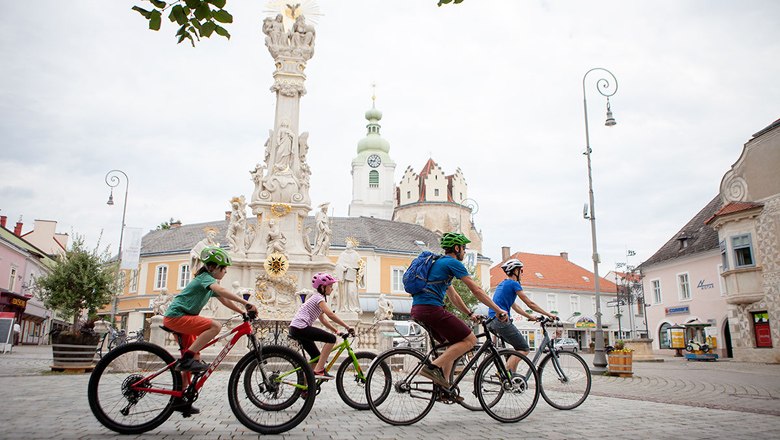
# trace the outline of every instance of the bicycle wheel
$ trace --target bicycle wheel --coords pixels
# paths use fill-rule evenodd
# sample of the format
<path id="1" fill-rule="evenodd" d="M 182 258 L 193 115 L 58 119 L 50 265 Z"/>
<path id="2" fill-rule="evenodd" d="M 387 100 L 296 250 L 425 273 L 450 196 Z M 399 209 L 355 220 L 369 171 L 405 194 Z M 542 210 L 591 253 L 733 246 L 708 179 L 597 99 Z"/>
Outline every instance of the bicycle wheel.
<path id="1" fill-rule="evenodd" d="M 136 343 L 125 345 L 107 353 L 95 367 L 90 377 L 87 394 L 90 407 L 97 420 L 107 428 L 122 434 L 138 434 L 154 429 L 170 417 L 172 410 L 173 396 L 161 392 L 182 391 L 181 375 L 170 368 L 164 370 L 165 365 L 170 365 L 176 361 L 165 349 L 151 343 Z M 133 389 L 132 385 L 140 382 L 141 389 Z"/>
<path id="2" fill-rule="evenodd" d="M 390 350 L 378 356 L 372 363 L 368 370 L 366 388 L 366 396 L 370 407 L 376 416 L 385 422 L 394 425 L 410 425 L 424 418 L 432 408 L 435 401 L 434 386 L 432 381 L 418 374 L 426 355 L 408 347 Z"/>
<path id="3" fill-rule="evenodd" d="M 586 362 L 577 354 L 566 352 L 558 352 L 557 362 L 552 354 L 548 354 L 541 362 L 538 370 L 541 383 L 541 393 L 544 400 L 553 407 L 560 410 L 569 410 L 577 407 L 583 403 L 589 394 L 591 387 L 591 374 Z"/>
<path id="4" fill-rule="evenodd" d="M 539 398 L 538 375 L 531 361 L 519 352 L 512 350 L 502 350 L 498 356 L 490 355 L 480 365 L 476 373 L 476 382 L 477 396 L 484 410 L 492 417 L 501 422 L 507 423 L 520 421 L 529 415 L 535 407 Z M 518 356 L 520 360 L 515 374 L 509 378 L 502 372 L 506 371 L 505 365 L 510 356 Z"/>
<path id="5" fill-rule="evenodd" d="M 482 407 L 477 396 L 475 385 L 476 371 L 479 365 L 476 362 L 465 372 L 458 385 L 459 391 L 459 396 L 463 397 L 463 401 L 458 403 L 463 407 L 472 411 L 481 411 Z M 473 349 L 460 357 L 454 362 L 450 377 L 451 384 L 457 376 L 462 373 L 476 353 Z"/>
<path id="6" fill-rule="evenodd" d="M 236 365 L 231 374 L 228 385 L 228 399 L 232 410 L 239 421 L 250 429 L 262 434 L 276 434 L 288 431 L 304 420 L 313 406 L 316 394 L 306 391 L 307 384 L 315 383 L 313 372 L 304 359 L 290 348 L 279 346 L 263 346 L 261 350 L 261 359 L 259 363 L 257 353 L 253 351 L 244 356 Z"/>
<path id="7" fill-rule="evenodd" d="M 377 357 L 376 353 L 360 351 L 362 352 L 353 352 L 358 363 L 357 367 L 351 356 L 349 356 L 343 361 L 338 370 L 336 376 L 336 384 L 337 390 L 343 401 L 349 406 L 358 410 L 368 410 L 369 406 L 367 400 L 365 388 L 366 380 L 366 376 L 370 363 Z M 384 371 L 385 377 L 390 375 L 389 368 L 385 363 L 381 367 Z"/>

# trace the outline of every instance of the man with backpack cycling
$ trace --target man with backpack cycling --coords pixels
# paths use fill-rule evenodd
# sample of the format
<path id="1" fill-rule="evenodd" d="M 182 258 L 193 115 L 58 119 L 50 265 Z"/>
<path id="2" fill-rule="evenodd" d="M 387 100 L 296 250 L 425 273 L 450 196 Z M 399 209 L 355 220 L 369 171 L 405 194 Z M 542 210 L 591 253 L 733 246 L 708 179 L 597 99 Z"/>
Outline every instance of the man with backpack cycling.
<path id="1" fill-rule="evenodd" d="M 453 278 L 458 278 L 465 284 L 478 300 L 497 312 L 498 319 L 503 322 L 509 318 L 507 312 L 499 308 L 472 278 L 462 262 L 465 256 L 466 246 L 471 241 L 461 233 L 448 232 L 442 236 L 440 243 L 445 252 L 443 256 L 436 259 L 430 267 L 425 287 L 420 291 L 412 295 L 411 317 L 430 328 L 433 338 L 440 342 L 448 342 L 452 344 L 430 364 L 421 369 L 420 374 L 432 380 L 438 385 L 446 388 L 450 386 L 448 378 L 456 359 L 473 348 L 477 343 L 477 339 L 473 332 L 464 322 L 444 308 L 445 294 L 454 306 L 477 323 L 481 318 L 469 310 L 457 291 L 451 285 Z"/>

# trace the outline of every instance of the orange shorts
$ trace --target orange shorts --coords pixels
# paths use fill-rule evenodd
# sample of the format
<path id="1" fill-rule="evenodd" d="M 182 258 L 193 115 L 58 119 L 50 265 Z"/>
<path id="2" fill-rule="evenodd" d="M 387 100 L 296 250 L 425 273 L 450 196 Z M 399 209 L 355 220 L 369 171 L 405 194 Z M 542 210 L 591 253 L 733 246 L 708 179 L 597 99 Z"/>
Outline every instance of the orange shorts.
<path id="1" fill-rule="evenodd" d="M 168 328 L 178 333 L 182 334 L 182 339 L 183 349 L 187 350 L 199 335 L 210 328 L 212 324 L 212 320 L 208 318 L 197 315 L 184 315 L 186 316 L 174 317 L 164 317 L 163 325 Z"/>

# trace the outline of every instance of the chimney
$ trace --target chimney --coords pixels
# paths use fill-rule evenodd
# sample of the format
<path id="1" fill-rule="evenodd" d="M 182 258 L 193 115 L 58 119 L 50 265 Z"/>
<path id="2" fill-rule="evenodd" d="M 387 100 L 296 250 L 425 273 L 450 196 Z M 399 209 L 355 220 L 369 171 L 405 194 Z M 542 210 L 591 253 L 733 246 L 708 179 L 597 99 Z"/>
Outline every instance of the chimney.
<path id="1" fill-rule="evenodd" d="M 568 255 L 569 256 L 568 252 L 560 252 L 560 255 L 564 260 L 569 261 Z"/>
<path id="2" fill-rule="evenodd" d="M 502 261 L 505 261 L 509 259 L 510 255 L 510 248 L 511 247 L 505 246 L 501 248 L 502 250 Z"/>
<path id="3" fill-rule="evenodd" d="M 0 217 L 0 227 L 1 225 L 4 229 L 6 227 L 7 221 L 7 216 L 3 216 L 5 215 L 1 216 Z"/>
<path id="4" fill-rule="evenodd" d="M 172 229 L 179 228 L 182 224 L 180 220 L 177 220 L 170 223 L 170 226 Z"/>
<path id="5" fill-rule="evenodd" d="M 231 211 L 225 211 L 225 219 L 226 221 L 230 221 L 231 217 Z"/>
<path id="6" fill-rule="evenodd" d="M 20 215 L 19 222 L 18 220 L 14 228 L 14 234 L 18 236 L 21 236 L 23 224 L 22 222 L 22 218 Z"/>

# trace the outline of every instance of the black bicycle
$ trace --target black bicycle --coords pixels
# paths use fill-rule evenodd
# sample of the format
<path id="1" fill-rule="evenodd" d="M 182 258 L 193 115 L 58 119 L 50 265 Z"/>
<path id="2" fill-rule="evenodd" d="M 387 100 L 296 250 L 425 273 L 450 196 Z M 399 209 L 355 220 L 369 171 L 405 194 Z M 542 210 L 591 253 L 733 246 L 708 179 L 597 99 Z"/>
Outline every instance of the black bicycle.
<path id="1" fill-rule="evenodd" d="M 488 336 L 475 354 L 453 379 L 449 388 L 440 387 L 429 379 L 419 374 L 421 369 L 451 344 L 433 344 L 427 354 L 413 348 L 395 348 L 380 354 L 372 363 L 367 373 L 366 386 L 367 400 L 371 409 L 381 420 L 393 425 L 410 425 L 419 421 L 429 413 L 436 401 L 451 404 L 462 401 L 459 384 L 464 383 L 468 393 L 474 393 L 483 409 L 493 418 L 502 422 L 517 422 L 528 416 L 536 406 L 540 394 L 537 371 L 529 359 L 517 351 L 509 350 L 499 351 Z M 517 372 L 513 373 L 505 366 L 509 356 L 518 356 L 521 360 Z M 476 337 L 487 337 L 490 333 L 486 326 L 493 318 L 481 321 L 484 332 Z M 469 371 L 477 364 L 472 381 Z"/>

